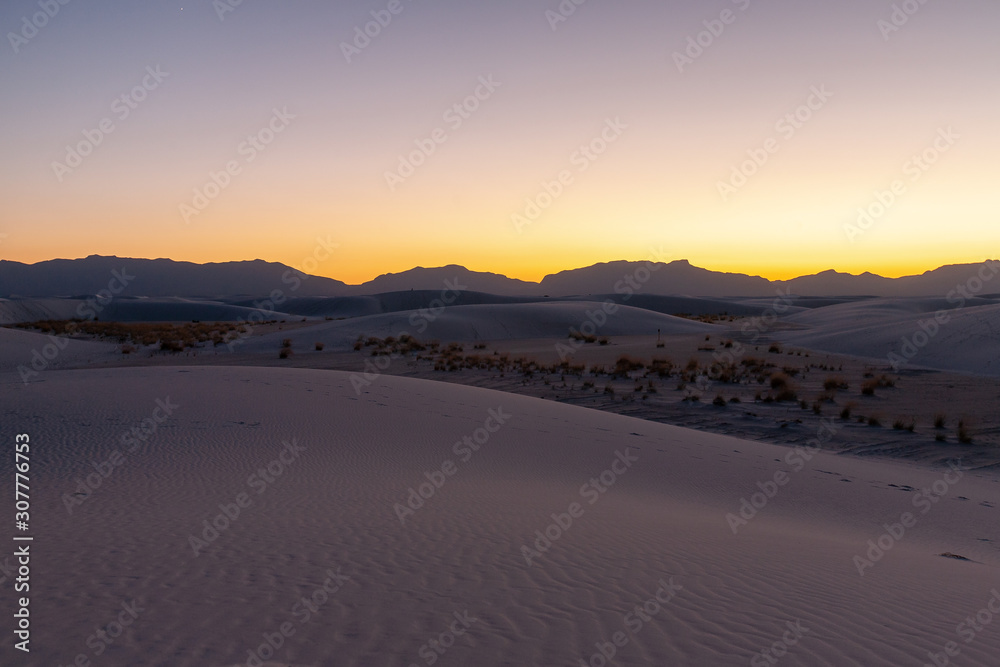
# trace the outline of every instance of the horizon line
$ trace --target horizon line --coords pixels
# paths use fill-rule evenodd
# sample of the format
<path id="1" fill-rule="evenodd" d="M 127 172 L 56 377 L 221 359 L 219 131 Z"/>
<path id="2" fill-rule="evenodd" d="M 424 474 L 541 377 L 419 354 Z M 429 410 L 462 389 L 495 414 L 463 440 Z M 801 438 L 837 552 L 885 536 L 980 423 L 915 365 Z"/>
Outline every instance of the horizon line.
<path id="1" fill-rule="evenodd" d="M 33 262 L 24 262 L 0 258 L 0 262 L 8 262 L 31 266 L 57 261 L 79 261 L 93 258 L 148 261 L 165 261 L 190 264 L 200 266 L 258 262 L 281 265 L 310 276 L 327 278 L 341 283 L 349 287 L 359 287 L 383 277 L 397 276 L 416 270 L 432 270 L 457 267 L 473 273 L 488 274 L 511 280 L 537 285 L 541 285 L 541 280 L 536 281 L 517 277 L 495 271 L 474 269 L 463 264 L 454 262 L 435 266 L 426 266 L 419 264 L 401 271 L 380 273 L 375 277 L 360 283 L 353 284 L 329 275 L 313 273 L 288 263 L 260 258 L 202 262 L 164 257 L 139 257 L 93 254 L 73 258 L 59 257 Z M 603 265 L 619 263 L 638 264 L 645 263 L 666 265 L 683 263 L 695 268 L 721 274 L 758 278 L 774 283 L 781 283 L 831 272 L 842 276 L 857 277 L 868 276 L 890 280 L 921 276 L 947 267 L 973 265 L 999 261 L 988 258 L 978 262 L 967 262 L 945 263 L 918 273 L 908 273 L 897 276 L 887 276 L 867 270 L 860 273 L 852 273 L 829 268 L 798 275 L 791 278 L 770 278 L 764 275 L 730 270 L 720 270 L 697 265 L 684 257 L 667 261 L 644 259 L 635 260 L 621 259 L 602 261 L 587 265 L 553 271 L 545 274 L 542 279 L 562 273 L 581 270 Z"/>

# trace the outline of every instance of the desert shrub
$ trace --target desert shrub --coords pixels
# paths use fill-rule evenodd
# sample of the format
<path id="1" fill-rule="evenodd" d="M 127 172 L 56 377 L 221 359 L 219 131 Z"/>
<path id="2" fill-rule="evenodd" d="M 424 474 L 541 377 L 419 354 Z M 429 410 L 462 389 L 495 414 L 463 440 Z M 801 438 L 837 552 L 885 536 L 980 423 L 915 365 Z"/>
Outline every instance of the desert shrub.
<path id="1" fill-rule="evenodd" d="M 866 380 L 862 386 L 861 391 L 863 395 L 868 396 L 875 396 L 875 389 L 879 386 L 876 380 Z"/>
<path id="2" fill-rule="evenodd" d="M 645 368 L 645 364 L 641 361 L 624 354 L 617 361 L 614 368 L 615 374 L 624 376 L 631 372 Z"/>
<path id="3" fill-rule="evenodd" d="M 780 390 L 787 389 L 791 386 L 790 377 L 784 373 L 773 373 L 770 378 L 770 385 L 773 390 Z"/>
<path id="4" fill-rule="evenodd" d="M 780 402 L 790 401 L 793 402 L 797 400 L 797 395 L 795 391 L 789 388 L 787 388 L 778 392 L 774 399 L 775 401 Z"/>
<path id="5" fill-rule="evenodd" d="M 599 345 L 604 346 L 608 345 L 610 341 L 607 337 L 601 337 L 598 342 L 599 342 Z"/>
<path id="6" fill-rule="evenodd" d="M 846 380 L 839 376 L 830 376 L 824 380 L 824 389 L 828 391 L 847 390 L 849 386 Z"/>
<path id="7" fill-rule="evenodd" d="M 160 344 L 160 351 L 179 352 L 183 351 L 183 345 L 182 341 L 178 340 L 162 340 Z"/>
<path id="8" fill-rule="evenodd" d="M 768 350 L 771 353 L 776 353 L 781 354 L 782 350 L 781 346 L 775 343 L 771 344 Z"/>
<path id="9" fill-rule="evenodd" d="M 884 374 L 876 379 L 876 383 L 878 387 L 883 388 L 887 387 L 888 388 L 895 387 L 896 379 Z"/>
<path id="10" fill-rule="evenodd" d="M 318 351 L 323 351 L 325 344 L 322 342 L 316 342 L 315 345 L 315 350 Z"/>
<path id="11" fill-rule="evenodd" d="M 840 418 L 843 420 L 850 420 L 852 411 L 855 406 L 856 405 L 852 402 L 843 407 L 840 413 Z"/>
<path id="12" fill-rule="evenodd" d="M 727 403 L 723 396 L 718 394 L 713 401 L 713 405 L 722 407 L 726 405 Z"/>
<path id="13" fill-rule="evenodd" d="M 286 359 L 290 357 L 293 351 L 288 347 L 283 347 L 279 353 L 279 359 Z"/>
<path id="14" fill-rule="evenodd" d="M 282 348 L 290 348 L 292 344 L 292 340 L 289 338 L 285 338 L 282 342 Z"/>
<path id="15" fill-rule="evenodd" d="M 881 426 L 881 420 L 876 416 L 869 416 L 866 423 L 870 426 L 876 427 Z"/>
<path id="16" fill-rule="evenodd" d="M 957 437 L 960 443 L 964 444 L 968 444 L 972 443 L 972 436 L 965 420 L 960 420 L 958 424 L 957 433 Z"/>
<path id="17" fill-rule="evenodd" d="M 937 429 L 941 429 L 945 428 L 946 418 L 944 414 L 940 413 L 935 416 L 934 427 Z"/>
<path id="18" fill-rule="evenodd" d="M 661 358 L 654 358 L 649 365 L 649 370 L 656 373 L 661 378 L 669 376 L 673 369 L 673 364 L 669 359 Z"/>
<path id="19" fill-rule="evenodd" d="M 736 404 L 741 403 L 741 399 L 736 396 L 734 396 L 729 399 L 730 404 L 731 403 Z"/>

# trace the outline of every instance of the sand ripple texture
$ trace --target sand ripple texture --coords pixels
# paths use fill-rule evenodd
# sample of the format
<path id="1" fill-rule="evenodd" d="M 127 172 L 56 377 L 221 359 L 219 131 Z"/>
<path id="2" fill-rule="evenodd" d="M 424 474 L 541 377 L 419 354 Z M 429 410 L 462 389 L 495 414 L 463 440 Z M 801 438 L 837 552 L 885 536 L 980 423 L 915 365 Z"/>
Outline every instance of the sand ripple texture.
<path id="1" fill-rule="evenodd" d="M 783 665 L 922 666 L 949 641 L 960 642 L 960 665 L 1000 665 L 1000 615 L 967 643 L 955 632 L 959 623 L 985 607 L 1000 580 L 997 534 L 1000 488 L 995 473 L 966 472 L 925 515 L 912 503 L 916 493 L 943 477 L 945 471 L 820 454 L 797 471 L 784 459 L 792 450 L 482 389 L 397 377 L 381 377 L 357 394 L 347 372 L 215 367 L 47 371 L 44 381 L 25 386 L 10 372 L 1 376 L 3 438 L 27 431 L 32 441 L 32 652 L 27 656 L 12 649 L 13 581 L 4 582 L 2 665 L 70 665 L 82 654 L 94 665 L 192 665 L 394 666 L 398 665 L 571 666 L 604 664 L 595 654 L 621 631 L 613 665 L 750 665 L 756 654 L 782 640 L 791 622 L 806 631 L 777 663 Z M 907 510 L 917 515 L 917 524 L 861 577 L 853 559 Z M 790 480 L 735 536 L 724 517 L 782 469 Z M 455 472 L 402 523 L 395 508 L 450 460 Z M 243 492 L 250 502 L 195 555 L 190 540 Z M 522 553 L 574 502 L 583 510 L 529 565 Z M 462 437 L 483 437 L 491 409 L 505 421 L 466 461 Z M 672 597 L 637 624 L 635 608 L 653 599 L 664 581 L 677 585 Z M 95 490 L 78 486 L 107 461 L 118 451 L 120 461 Z M 132 604 L 131 623 L 109 645 L 94 633 L 117 622 Z M 128 441 L 132 427 L 162 417 L 145 441 Z M 259 648 L 283 626 L 294 631 L 273 653 Z M 13 498 L 11 461 L 4 463 L 0 497 Z M 615 466 L 613 486 L 584 487 Z M 940 557 L 948 551 L 969 560 Z"/>

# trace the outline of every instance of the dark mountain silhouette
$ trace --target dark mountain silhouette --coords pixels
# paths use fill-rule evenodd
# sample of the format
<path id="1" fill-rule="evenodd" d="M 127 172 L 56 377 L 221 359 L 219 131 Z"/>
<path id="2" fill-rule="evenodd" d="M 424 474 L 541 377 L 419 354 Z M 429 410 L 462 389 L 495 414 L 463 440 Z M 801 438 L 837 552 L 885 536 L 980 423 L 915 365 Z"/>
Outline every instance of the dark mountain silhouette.
<path id="1" fill-rule="evenodd" d="M 212 297 L 227 295 L 267 295 L 276 290 L 299 296 L 332 296 L 346 293 L 347 287 L 344 283 L 325 277 L 307 276 L 285 265 L 260 260 L 202 264 L 164 259 L 135 259 L 92 255 L 81 259 L 58 259 L 29 265 L 10 261 L 0 261 L 0 296 L 23 296 L 27 297 L 93 295 L 110 288 L 118 289 L 123 281 L 128 283 L 117 296 L 162 296 Z"/>
<path id="2" fill-rule="evenodd" d="M 892 279 L 865 272 L 859 275 L 828 271 L 784 281 L 771 281 L 758 276 L 713 271 L 694 266 L 684 259 L 667 263 L 616 261 L 546 275 L 540 283 L 511 279 L 500 274 L 472 271 L 458 265 L 430 268 L 419 267 L 400 273 L 383 275 L 359 286 L 324 277 L 308 276 L 285 265 L 261 260 L 200 264 L 163 259 L 142 259 L 95 256 L 78 259 L 60 259 L 30 264 L 0 260 L 0 297 L 87 296 L 127 283 L 115 296 L 184 297 L 265 296 L 278 292 L 285 298 L 302 297 L 358 296 L 413 291 L 450 294 L 475 292 L 502 296 L 551 297 L 586 295 L 678 295 L 704 297 L 772 297 L 780 291 L 810 297 L 851 296 L 944 296 L 981 275 L 993 277 L 992 266 L 1000 270 L 1000 263 L 949 265 L 922 274 Z M 995 285 L 985 280 L 979 290 L 984 294 L 1000 292 L 1000 278 Z"/>

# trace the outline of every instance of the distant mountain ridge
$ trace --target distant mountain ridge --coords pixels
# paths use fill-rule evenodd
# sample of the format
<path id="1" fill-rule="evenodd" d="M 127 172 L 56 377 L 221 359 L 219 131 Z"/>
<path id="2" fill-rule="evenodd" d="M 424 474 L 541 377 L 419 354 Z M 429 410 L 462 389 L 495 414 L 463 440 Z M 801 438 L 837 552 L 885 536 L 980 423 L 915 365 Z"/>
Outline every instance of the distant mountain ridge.
<path id="1" fill-rule="evenodd" d="M 59 259 L 30 264 L 0 260 L 0 297 L 89 296 L 109 292 L 115 296 L 182 297 L 216 298 L 237 296 L 322 297 L 357 296 L 416 290 L 438 291 L 443 295 L 469 291 L 506 296 L 554 297 L 598 294 L 683 295 L 701 297 L 771 297 L 780 292 L 813 297 L 852 296 L 943 296 L 972 280 L 980 280 L 983 293 L 1000 293 L 1000 279 L 995 286 L 982 276 L 994 277 L 1000 270 L 1000 261 L 990 260 L 983 264 L 946 265 L 919 275 L 888 278 L 869 273 L 854 275 L 830 270 L 785 281 L 772 281 L 758 276 L 719 272 L 693 266 L 686 259 L 665 263 L 614 261 L 547 275 L 538 283 L 509 278 L 500 274 L 472 271 L 458 265 L 429 268 L 418 267 L 404 272 L 385 274 L 358 286 L 329 278 L 307 275 L 287 265 L 259 260 L 201 264 L 163 259 L 141 259 L 94 255 L 79 259 Z"/>

